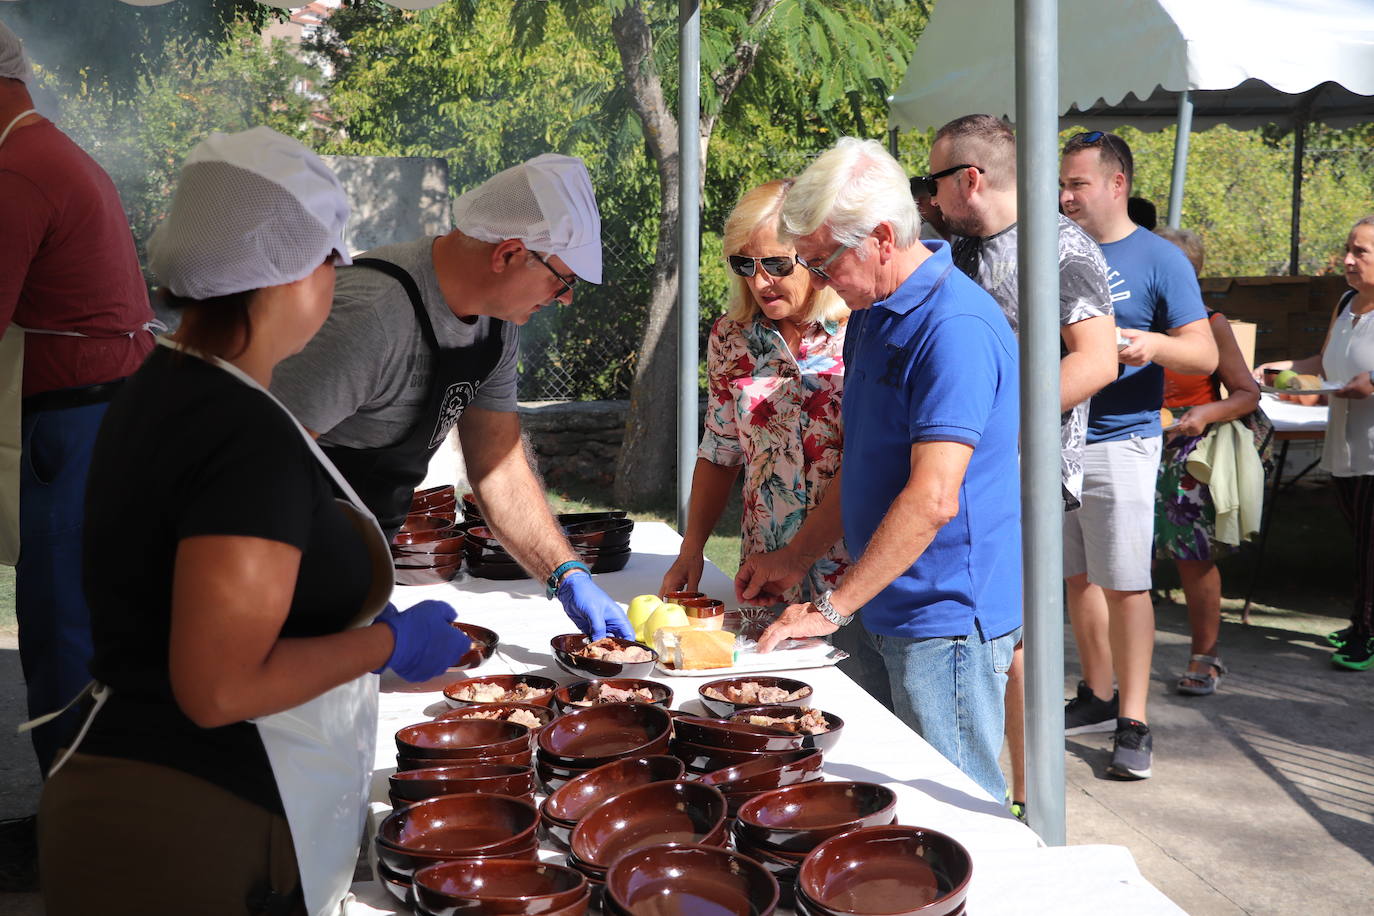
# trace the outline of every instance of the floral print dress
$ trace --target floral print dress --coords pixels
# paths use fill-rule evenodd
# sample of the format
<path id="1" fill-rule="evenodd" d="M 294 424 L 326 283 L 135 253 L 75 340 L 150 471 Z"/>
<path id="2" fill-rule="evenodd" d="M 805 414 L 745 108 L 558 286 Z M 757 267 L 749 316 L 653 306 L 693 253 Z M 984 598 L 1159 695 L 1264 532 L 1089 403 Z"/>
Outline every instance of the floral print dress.
<path id="1" fill-rule="evenodd" d="M 838 322 L 816 322 L 805 327 L 798 355 L 794 358 L 780 332 L 761 314 L 744 323 L 721 317 L 713 324 L 708 346 L 709 399 L 698 457 L 725 467 L 744 466 L 741 558 L 785 547 L 800 530 L 810 510 L 818 504 L 840 468 L 843 439 L 841 413 L 844 325 Z M 842 538 L 813 565 L 804 581 L 781 597 L 789 603 L 807 600 L 838 585 L 850 561 Z"/>

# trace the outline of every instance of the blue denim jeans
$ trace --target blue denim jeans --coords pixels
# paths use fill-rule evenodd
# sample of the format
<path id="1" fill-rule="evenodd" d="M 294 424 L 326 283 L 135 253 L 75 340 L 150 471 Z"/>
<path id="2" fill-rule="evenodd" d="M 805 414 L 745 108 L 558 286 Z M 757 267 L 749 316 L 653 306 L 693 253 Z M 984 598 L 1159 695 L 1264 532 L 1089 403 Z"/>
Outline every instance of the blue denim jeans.
<path id="1" fill-rule="evenodd" d="M 999 802 L 1005 798 L 1005 781 L 998 762 L 1004 727 L 1004 697 L 1007 675 L 1021 631 L 1019 627 L 1009 633 L 988 640 L 977 632 L 965 637 L 916 639 L 878 635 L 877 641 L 889 673 L 895 712 L 929 743 Z"/>
<path id="2" fill-rule="evenodd" d="M 879 638 L 866 629 L 860 612 L 848 625 L 839 629 L 830 637 L 832 644 L 848 653 L 850 657 L 838 663 L 837 667 L 866 691 L 873 698 L 890 711 L 894 710 L 890 681 L 886 664 L 878 644 Z"/>
<path id="3" fill-rule="evenodd" d="M 95 405 L 27 413 L 22 418 L 22 457 L 20 475 L 20 554 L 16 569 L 16 611 L 20 657 L 27 688 L 27 705 L 30 718 L 61 709 L 92 679 L 88 668 L 92 653 L 90 617 L 82 586 L 82 534 L 86 480 L 96 435 L 108 404 Z M 73 740 L 82 720 L 82 709 L 71 709 L 62 716 L 30 732 L 41 772 L 46 775 L 58 750 Z"/>

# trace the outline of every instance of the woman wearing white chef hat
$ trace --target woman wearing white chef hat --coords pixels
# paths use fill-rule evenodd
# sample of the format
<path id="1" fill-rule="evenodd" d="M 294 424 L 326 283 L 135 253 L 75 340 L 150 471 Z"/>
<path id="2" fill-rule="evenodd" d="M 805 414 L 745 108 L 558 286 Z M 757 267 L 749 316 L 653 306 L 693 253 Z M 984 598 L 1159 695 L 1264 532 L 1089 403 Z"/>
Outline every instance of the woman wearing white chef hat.
<path id="1" fill-rule="evenodd" d="M 92 611 L 94 708 L 73 750 L 59 760 L 45 787 L 39 817 L 40 868 L 47 914 L 134 912 L 318 914 L 335 911 L 352 880 L 374 750 L 377 670 L 388 667 L 410 681 L 434 678 L 469 647 L 447 604 L 427 601 L 402 614 L 386 603 L 392 580 L 386 544 L 374 520 L 306 432 L 267 391 L 276 364 L 304 347 L 329 314 L 336 264 L 350 263 L 341 239 L 349 208 L 337 179 L 313 153 L 295 141 L 262 127 L 235 134 L 215 134 L 194 148 L 183 169 L 170 214 L 149 241 L 150 263 L 182 325 L 160 344 L 111 405 L 97 443 L 88 485 L 84 579 Z"/>

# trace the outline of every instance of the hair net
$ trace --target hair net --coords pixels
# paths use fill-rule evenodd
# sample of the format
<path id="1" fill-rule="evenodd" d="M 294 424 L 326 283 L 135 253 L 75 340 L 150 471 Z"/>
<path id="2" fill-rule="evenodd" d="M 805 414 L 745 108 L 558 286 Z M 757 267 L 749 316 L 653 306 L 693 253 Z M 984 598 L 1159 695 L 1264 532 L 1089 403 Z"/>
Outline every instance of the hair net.
<path id="1" fill-rule="evenodd" d="M 16 79 L 28 83 L 32 78 L 32 71 L 21 42 L 17 35 L 0 21 L 0 78 Z"/>
<path id="2" fill-rule="evenodd" d="M 148 241 L 149 266 L 173 295 L 201 299 L 294 282 L 307 276 L 333 254 L 335 264 L 351 264 L 343 238 L 350 210 L 338 178 L 315 154 L 298 142 L 263 126 L 234 134 L 214 133 L 194 148 L 183 167 L 170 212 Z"/>
<path id="3" fill-rule="evenodd" d="M 577 276 L 594 284 L 602 281 L 601 223 L 595 197 L 587 170 L 581 159 L 556 154 L 545 154 L 503 171 L 454 201 L 454 226 L 467 236 L 491 243 L 517 238 L 529 249 L 560 257 Z"/>

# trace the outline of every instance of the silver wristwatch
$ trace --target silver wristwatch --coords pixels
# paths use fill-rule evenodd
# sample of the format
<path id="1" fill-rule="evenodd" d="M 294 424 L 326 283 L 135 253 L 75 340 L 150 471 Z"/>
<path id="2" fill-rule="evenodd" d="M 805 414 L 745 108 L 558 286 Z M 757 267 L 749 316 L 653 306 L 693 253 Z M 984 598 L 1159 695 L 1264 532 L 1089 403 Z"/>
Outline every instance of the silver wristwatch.
<path id="1" fill-rule="evenodd" d="M 834 590 L 828 590 L 813 600 L 813 605 L 824 618 L 837 626 L 842 627 L 846 626 L 852 622 L 853 616 L 843 616 L 835 610 L 830 600 Z"/>

